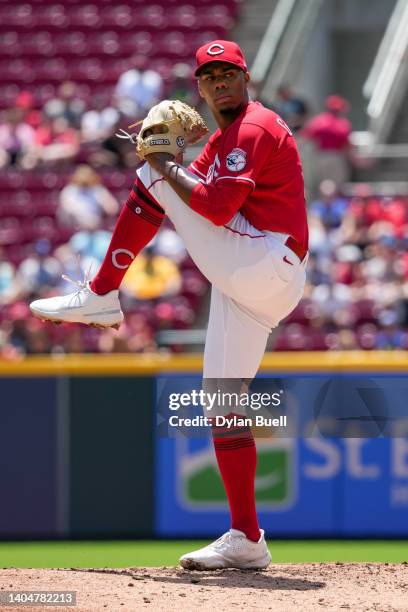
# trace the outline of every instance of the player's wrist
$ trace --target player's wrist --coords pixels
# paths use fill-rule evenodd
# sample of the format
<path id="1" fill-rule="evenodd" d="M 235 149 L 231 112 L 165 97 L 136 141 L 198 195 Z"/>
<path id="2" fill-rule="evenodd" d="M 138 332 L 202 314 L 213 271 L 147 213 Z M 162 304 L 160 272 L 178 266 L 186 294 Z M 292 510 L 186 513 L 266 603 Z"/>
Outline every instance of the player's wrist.
<path id="1" fill-rule="evenodd" d="M 176 162 L 172 160 L 169 160 L 165 162 L 163 171 L 163 175 L 166 180 L 171 179 L 175 180 L 177 179 L 177 175 L 180 168 L 180 167 Z"/>
<path id="2" fill-rule="evenodd" d="M 148 154 L 145 158 L 150 165 L 156 170 L 164 175 L 166 168 L 166 162 L 174 162 L 175 157 L 171 154 L 162 152 L 157 152 L 159 153 L 154 153 Z"/>

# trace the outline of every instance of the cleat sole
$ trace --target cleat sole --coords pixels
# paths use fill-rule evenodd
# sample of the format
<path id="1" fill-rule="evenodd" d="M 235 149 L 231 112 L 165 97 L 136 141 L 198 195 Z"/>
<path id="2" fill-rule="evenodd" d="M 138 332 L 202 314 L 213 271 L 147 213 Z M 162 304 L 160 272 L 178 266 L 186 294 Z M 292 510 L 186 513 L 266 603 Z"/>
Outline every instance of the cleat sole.
<path id="1" fill-rule="evenodd" d="M 102 330 L 111 328 L 117 330 L 120 328 L 120 323 L 113 324 L 106 324 L 106 325 L 94 323 L 87 323 L 71 321 L 65 321 L 49 318 L 39 317 L 33 313 L 41 322 L 46 323 L 52 323 L 55 325 L 60 325 L 63 323 L 67 323 L 84 325 Z"/>

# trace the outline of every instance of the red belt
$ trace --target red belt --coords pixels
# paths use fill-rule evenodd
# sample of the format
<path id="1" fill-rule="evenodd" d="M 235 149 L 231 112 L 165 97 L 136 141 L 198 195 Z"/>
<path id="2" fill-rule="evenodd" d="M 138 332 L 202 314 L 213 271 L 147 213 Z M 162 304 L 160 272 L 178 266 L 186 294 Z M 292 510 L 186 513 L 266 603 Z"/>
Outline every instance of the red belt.
<path id="1" fill-rule="evenodd" d="M 302 262 L 305 257 L 307 253 L 307 249 L 305 248 L 299 243 L 291 236 L 289 236 L 284 244 L 293 251 L 297 256 L 301 262 Z"/>

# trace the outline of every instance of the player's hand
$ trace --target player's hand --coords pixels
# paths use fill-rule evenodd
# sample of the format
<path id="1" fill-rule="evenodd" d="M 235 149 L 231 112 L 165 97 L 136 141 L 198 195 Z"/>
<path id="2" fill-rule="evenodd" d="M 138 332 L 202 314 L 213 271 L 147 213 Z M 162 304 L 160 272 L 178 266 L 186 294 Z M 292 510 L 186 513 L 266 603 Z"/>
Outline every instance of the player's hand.
<path id="1" fill-rule="evenodd" d="M 155 153 L 151 153 L 144 156 L 149 165 L 157 171 L 160 172 L 164 169 L 165 163 L 168 161 L 176 161 L 176 157 L 170 153 L 164 152 L 159 152 Z"/>
<path id="2" fill-rule="evenodd" d="M 190 131 L 186 134 L 185 139 L 187 145 L 193 145 L 199 142 L 203 137 L 207 135 L 209 129 L 204 125 L 198 124 L 191 127 Z"/>

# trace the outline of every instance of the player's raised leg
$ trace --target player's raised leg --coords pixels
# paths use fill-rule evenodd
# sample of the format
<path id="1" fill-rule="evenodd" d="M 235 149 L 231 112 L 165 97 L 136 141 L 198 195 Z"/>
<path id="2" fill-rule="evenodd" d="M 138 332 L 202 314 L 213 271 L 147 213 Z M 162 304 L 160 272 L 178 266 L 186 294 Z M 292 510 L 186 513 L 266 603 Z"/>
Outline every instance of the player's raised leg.
<path id="1" fill-rule="evenodd" d="M 217 226 L 188 207 L 167 182 L 146 163 L 138 171 L 138 184 L 143 185 L 165 211 L 184 243 L 189 254 L 205 277 L 224 294 L 237 303 L 242 311 L 246 311 L 249 317 L 255 317 L 257 322 L 262 324 L 268 332 L 293 310 L 301 298 L 305 281 L 305 265 L 282 241 L 287 237 L 283 234 L 278 234 L 274 237 L 256 229 L 238 212 L 226 226 Z M 290 264 L 284 263 L 284 257 L 289 260 Z"/>
<path id="2" fill-rule="evenodd" d="M 150 241 L 157 232 L 164 218 L 164 211 L 151 197 L 147 191 L 134 185 L 128 198 L 123 206 L 115 227 L 109 247 L 101 267 L 96 276 L 90 283 L 87 278 L 83 282 L 77 281 L 78 290 L 68 295 L 33 301 L 30 305 L 32 313 L 42 319 L 57 322 L 78 322 L 101 327 L 113 327 L 118 328 L 124 317 L 120 306 L 118 289 L 127 270 L 137 255 Z"/>

